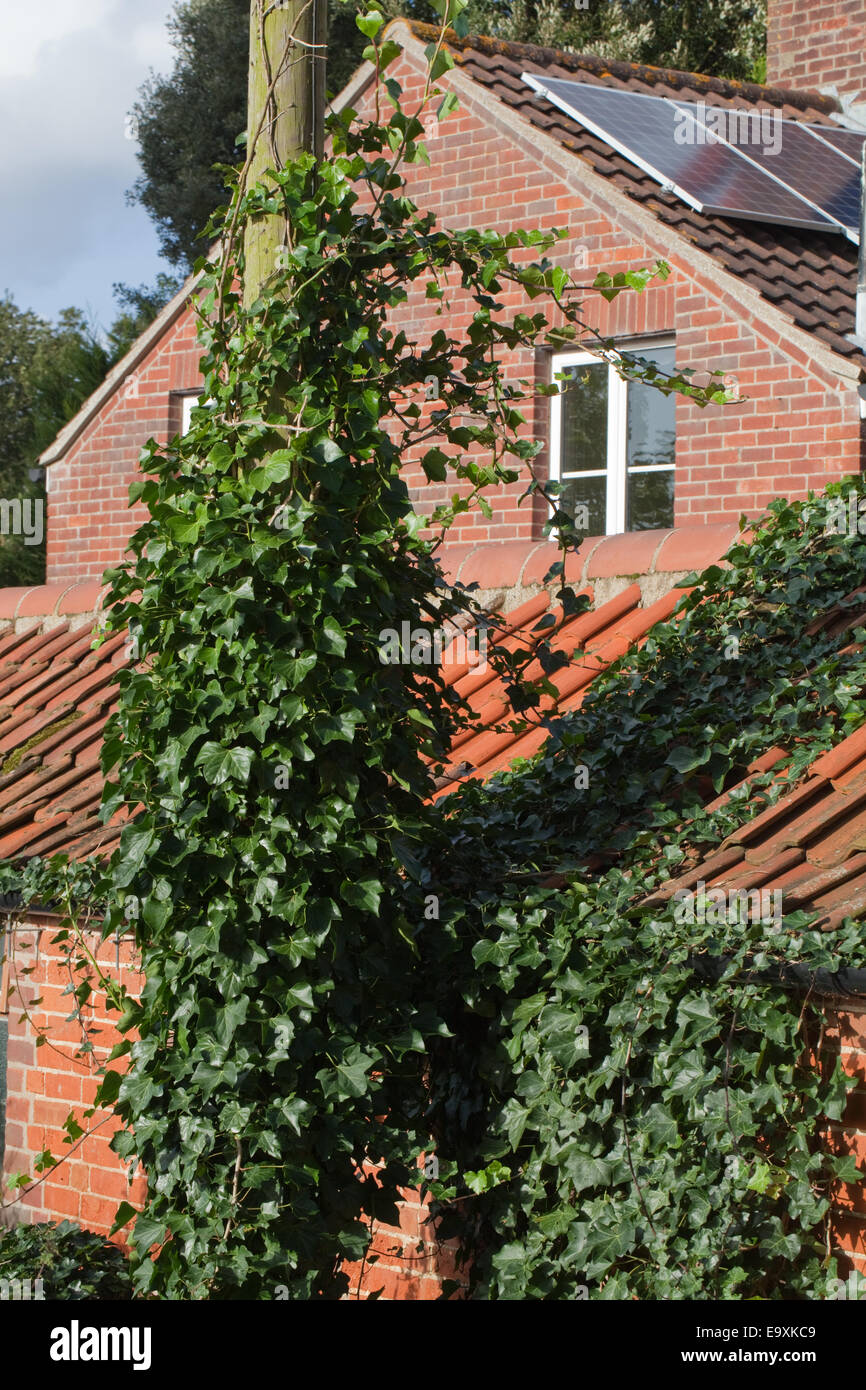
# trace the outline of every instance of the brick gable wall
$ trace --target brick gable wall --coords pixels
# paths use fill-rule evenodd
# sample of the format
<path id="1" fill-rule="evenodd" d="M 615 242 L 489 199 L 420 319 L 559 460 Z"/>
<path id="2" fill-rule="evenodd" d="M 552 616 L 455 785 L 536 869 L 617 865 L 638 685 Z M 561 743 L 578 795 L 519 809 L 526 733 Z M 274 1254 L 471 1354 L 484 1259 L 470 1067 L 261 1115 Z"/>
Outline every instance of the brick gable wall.
<path id="1" fill-rule="evenodd" d="M 137 473 L 140 451 L 151 437 L 164 442 L 181 429 L 181 393 L 201 386 L 199 366 L 202 350 L 196 341 L 194 312 L 189 306 L 108 401 L 67 452 L 47 469 L 47 582 L 98 580 L 107 566 L 118 562 L 133 531 L 147 515 L 142 505 L 129 509 L 128 489 Z"/>
<path id="2" fill-rule="evenodd" d="M 767 82 L 777 86 L 819 90 L 832 85 L 842 94 L 866 94 L 866 0 L 773 0 L 768 5 Z"/>

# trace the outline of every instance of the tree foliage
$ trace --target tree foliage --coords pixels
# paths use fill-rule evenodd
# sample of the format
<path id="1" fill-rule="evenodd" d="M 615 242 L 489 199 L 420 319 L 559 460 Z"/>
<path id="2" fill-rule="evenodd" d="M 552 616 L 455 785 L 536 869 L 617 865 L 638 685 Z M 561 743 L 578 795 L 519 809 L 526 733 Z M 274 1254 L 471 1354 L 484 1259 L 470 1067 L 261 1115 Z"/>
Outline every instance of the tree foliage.
<path id="1" fill-rule="evenodd" d="M 134 107 L 141 173 L 128 196 L 145 207 L 157 227 L 163 256 L 173 266 L 187 270 L 207 249 L 197 238 L 223 200 L 223 178 L 214 165 L 234 163 L 239 155 L 238 138 L 245 129 L 249 48 L 249 0 L 200 0 L 196 3 L 178 3 L 169 22 L 170 39 L 178 54 L 169 76 L 150 75 Z"/>
<path id="2" fill-rule="evenodd" d="M 533 43 L 579 53 L 592 53 L 607 59 L 617 59 L 742 80 L 764 82 L 766 71 L 766 0 L 609 0 L 580 9 L 570 0 L 472 0 L 471 31 L 517 42 Z"/>
<path id="3" fill-rule="evenodd" d="M 44 491 L 37 476 L 31 476 L 40 455 L 87 396 L 100 384 L 112 360 L 108 351 L 81 311 L 71 308 L 62 311 L 53 325 L 30 311 L 20 309 L 9 295 L 0 300 L 0 495 L 6 499 L 30 499 L 32 504 L 44 504 Z M 0 586 L 40 583 L 44 576 L 45 544 L 26 544 L 22 536 L 8 535 L 0 539 Z"/>

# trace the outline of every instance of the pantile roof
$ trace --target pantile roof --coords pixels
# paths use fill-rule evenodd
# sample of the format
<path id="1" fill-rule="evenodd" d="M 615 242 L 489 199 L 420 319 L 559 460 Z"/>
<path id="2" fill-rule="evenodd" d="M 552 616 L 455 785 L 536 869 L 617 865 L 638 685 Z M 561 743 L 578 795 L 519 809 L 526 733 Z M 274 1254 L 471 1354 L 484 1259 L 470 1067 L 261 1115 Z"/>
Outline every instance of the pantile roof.
<path id="1" fill-rule="evenodd" d="M 542 593 L 508 615 L 506 627 L 494 639 L 507 650 L 524 649 L 546 631 L 532 635 L 535 624 L 547 611 L 555 620 L 555 636 L 548 639 L 551 650 L 567 654 L 570 662 L 551 676 L 560 698 L 543 697 L 538 711 L 528 722 L 576 709 L 595 677 L 632 647 L 642 643 L 653 624 L 670 616 L 683 591 L 675 588 L 649 607 L 641 607 L 641 589 L 634 583 L 617 596 L 597 608 L 564 619 L 561 607 L 551 606 L 548 593 Z M 486 662 L 475 667 L 449 664 L 447 651 L 444 666 L 446 680 L 468 703 L 480 728 L 457 736 L 452 745 L 452 762 L 440 784 L 440 796 L 461 782 L 485 778 L 538 751 L 548 736 L 548 730 L 537 721 L 530 729 L 521 729 L 507 694 L 504 681 Z M 522 671 L 525 680 L 541 679 L 543 669 L 537 658 Z"/>
<path id="2" fill-rule="evenodd" d="M 105 825 L 98 820 L 103 782 L 98 758 L 105 724 L 117 702 L 116 672 L 130 659 L 123 634 L 100 638 L 98 618 L 82 614 L 99 586 L 79 586 L 78 593 L 45 587 L 40 591 L 0 591 L 0 614 L 50 600 L 55 614 L 40 621 L 19 623 L 0 637 L 0 860 L 17 861 L 64 852 L 77 859 L 112 851 L 122 830 L 122 812 Z M 734 891 L 781 889 L 785 913 L 798 909 L 819 912 L 818 926 L 831 931 L 848 915 L 866 915 L 866 725 L 820 757 L 766 809 L 657 890 L 643 905 L 650 909 L 669 901 L 679 889 L 694 891 L 699 884 Z M 555 617 L 557 627 L 539 630 L 555 651 L 566 652 L 570 661 L 551 676 L 559 698 L 545 698 L 533 728 L 521 728 L 500 677 L 486 664 L 470 665 L 464 648 L 451 647 L 445 654 L 444 677 L 473 709 L 478 727 L 455 738 L 450 765 L 438 784 L 437 796 L 447 795 L 458 783 L 487 777 L 538 751 L 548 733 L 538 719 L 577 709 L 596 676 L 645 640 L 653 624 L 670 616 L 684 590 L 675 587 L 653 604 L 642 606 L 640 585 L 631 582 L 606 603 L 566 619 L 544 589 L 507 615 L 491 639 L 513 650 L 539 640 L 536 625 L 545 614 Z M 866 584 L 857 604 L 841 603 L 812 625 L 815 631 L 844 634 L 866 624 Z M 785 757 L 782 748 L 771 748 L 753 764 L 746 779 L 769 772 Z M 723 805 L 735 789 L 729 789 L 706 807 L 711 811 Z M 525 671 L 530 680 L 542 675 L 537 659 Z"/>
<path id="3" fill-rule="evenodd" d="M 67 620 L 56 626 L 37 621 L 21 632 L 9 631 L 0 638 L 0 859 L 15 860 L 64 852 L 76 859 L 111 852 L 121 832 L 121 816 L 104 826 L 98 818 L 103 782 L 99 761 L 104 725 L 117 700 L 116 671 L 127 661 L 125 636 L 116 634 L 94 649 L 95 624 L 92 620 L 74 629 Z"/>

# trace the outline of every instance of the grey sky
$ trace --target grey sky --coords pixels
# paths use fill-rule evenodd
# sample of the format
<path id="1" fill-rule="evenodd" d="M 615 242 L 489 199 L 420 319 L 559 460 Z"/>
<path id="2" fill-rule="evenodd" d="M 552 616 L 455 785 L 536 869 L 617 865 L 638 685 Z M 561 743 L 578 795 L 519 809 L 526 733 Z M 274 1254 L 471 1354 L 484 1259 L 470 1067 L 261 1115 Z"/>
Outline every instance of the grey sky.
<path id="1" fill-rule="evenodd" d="M 0 52 L 0 121 L 7 137 L 0 146 L 0 187 L 3 199 L 0 220 L 0 293 L 9 290 L 21 308 L 30 308 L 49 318 L 68 305 L 81 307 L 105 327 L 113 318 L 112 282 L 149 282 L 165 264 L 159 257 L 157 236 L 144 210 L 126 206 L 124 194 L 138 173 L 134 142 L 128 136 L 125 119 L 150 68 L 166 72 L 173 59 L 165 24 L 174 7 L 172 0 L 0 0 L 3 42 Z"/>

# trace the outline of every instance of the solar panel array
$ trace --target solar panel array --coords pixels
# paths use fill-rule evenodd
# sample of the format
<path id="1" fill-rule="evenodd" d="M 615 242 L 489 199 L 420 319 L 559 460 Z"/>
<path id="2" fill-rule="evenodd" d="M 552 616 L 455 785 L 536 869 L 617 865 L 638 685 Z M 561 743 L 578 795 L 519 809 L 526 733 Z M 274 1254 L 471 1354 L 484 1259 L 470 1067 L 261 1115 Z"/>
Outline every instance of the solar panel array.
<path id="1" fill-rule="evenodd" d="M 853 242 L 859 241 L 861 160 L 866 133 L 793 121 L 771 109 L 726 107 L 682 101 L 523 73 L 523 81 L 698 211 L 843 234 Z"/>

